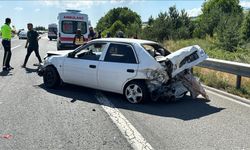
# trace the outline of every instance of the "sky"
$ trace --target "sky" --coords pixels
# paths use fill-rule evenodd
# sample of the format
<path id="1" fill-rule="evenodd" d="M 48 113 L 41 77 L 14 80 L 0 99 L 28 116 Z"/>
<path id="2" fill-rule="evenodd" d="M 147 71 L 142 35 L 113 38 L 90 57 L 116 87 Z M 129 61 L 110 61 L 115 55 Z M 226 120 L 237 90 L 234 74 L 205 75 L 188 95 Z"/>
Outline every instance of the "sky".
<path id="1" fill-rule="evenodd" d="M 175 5 L 178 10 L 185 9 L 189 16 L 196 16 L 200 14 L 202 5 L 205 0 L 91 0 L 29 0 L 0 0 L 0 24 L 3 24 L 6 17 L 10 17 L 12 19 L 12 23 L 17 29 L 26 28 L 26 24 L 30 22 L 34 24 L 34 26 L 43 26 L 47 28 L 48 24 L 53 23 L 57 23 L 57 19 L 58 13 L 65 11 L 67 9 L 72 9 L 81 10 L 83 13 L 88 14 L 92 26 L 95 27 L 98 20 L 106 14 L 110 9 L 120 7 L 127 7 L 136 12 L 140 15 L 143 22 L 147 21 L 150 16 L 156 17 L 161 12 L 168 11 L 168 8 Z M 250 0 L 240 0 L 240 5 L 246 8 L 250 8 Z"/>

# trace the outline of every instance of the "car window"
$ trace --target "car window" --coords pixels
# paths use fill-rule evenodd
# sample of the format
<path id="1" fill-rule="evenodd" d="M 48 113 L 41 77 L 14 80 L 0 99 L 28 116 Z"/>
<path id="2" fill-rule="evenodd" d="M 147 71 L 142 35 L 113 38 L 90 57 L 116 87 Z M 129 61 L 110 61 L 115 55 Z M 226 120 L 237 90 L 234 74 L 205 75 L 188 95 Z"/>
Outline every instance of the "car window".
<path id="1" fill-rule="evenodd" d="M 81 48 L 83 49 L 79 50 L 78 51 L 75 55 L 75 58 L 83 59 L 92 60 L 99 60 L 100 56 L 101 56 L 102 52 L 104 49 L 106 45 L 106 43 L 95 43 L 88 45 Z"/>
<path id="2" fill-rule="evenodd" d="M 153 57 L 162 56 L 166 56 L 170 54 L 170 52 L 159 45 L 157 44 L 142 44 L 142 47 Z"/>
<path id="3" fill-rule="evenodd" d="M 134 63 L 132 64 L 136 63 L 136 58 L 134 54 L 134 52 L 131 46 L 130 45 L 122 44 L 110 44 L 110 45 L 106 54 L 104 61 L 109 62 L 126 63 Z"/>
<path id="4" fill-rule="evenodd" d="M 75 34 L 75 33 L 77 29 L 81 29 L 82 34 L 88 33 L 87 32 L 87 23 L 83 21 L 62 21 L 62 32 L 66 34 Z"/>

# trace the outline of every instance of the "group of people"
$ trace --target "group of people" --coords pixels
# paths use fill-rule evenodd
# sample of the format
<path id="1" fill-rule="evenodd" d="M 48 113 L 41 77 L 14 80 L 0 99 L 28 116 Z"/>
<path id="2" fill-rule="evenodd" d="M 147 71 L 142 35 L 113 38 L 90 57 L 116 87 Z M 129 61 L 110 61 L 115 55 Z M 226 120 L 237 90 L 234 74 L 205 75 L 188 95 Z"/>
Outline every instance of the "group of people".
<path id="1" fill-rule="evenodd" d="M 10 23 L 11 25 L 11 21 L 10 17 L 5 19 L 5 23 L 6 24 L 2 25 L 0 32 L 1 30 L 2 36 L 2 43 L 4 50 L 3 65 L 2 70 L 5 71 L 9 71 L 13 69 L 15 69 L 10 65 L 11 55 L 12 55 L 11 48 L 11 40 L 12 34 L 14 34 L 17 32 L 11 28 Z M 40 38 L 39 34 L 34 30 L 33 29 L 33 25 L 32 23 L 28 23 L 27 26 L 28 30 L 27 35 L 27 40 L 25 46 L 26 49 L 27 47 L 27 53 L 25 57 L 23 65 L 20 67 L 24 67 L 25 69 L 28 60 L 32 52 L 34 51 L 38 59 L 39 63 L 42 63 L 42 60 L 39 54 L 39 48 L 38 41 Z"/>
<path id="2" fill-rule="evenodd" d="M 11 28 L 10 23 L 11 25 L 11 21 L 10 17 L 5 19 L 5 23 L 6 24 L 2 25 L 0 32 L 2 33 L 2 43 L 4 50 L 3 65 L 2 70 L 5 71 L 9 71 L 13 69 L 15 69 L 10 65 L 11 55 L 12 55 L 11 48 L 11 40 L 12 34 L 15 34 L 16 32 L 15 30 Z M 39 54 L 39 46 L 38 41 L 41 37 L 39 35 L 37 31 L 33 30 L 33 24 L 28 22 L 27 26 L 28 30 L 27 35 L 27 42 L 26 40 L 25 48 L 27 48 L 27 53 L 25 57 L 23 65 L 20 67 L 26 68 L 26 65 L 29 58 L 32 52 L 34 51 L 39 63 L 42 63 L 42 60 Z M 83 35 L 82 34 L 80 29 L 79 28 L 76 32 L 73 43 L 78 47 L 78 46 L 83 45 L 86 40 Z M 102 38 L 101 31 L 99 31 L 97 35 L 92 26 L 89 29 L 88 39 L 87 40 L 91 40 L 99 38 Z M 124 38 L 124 34 L 121 30 L 116 33 L 116 37 L 123 38 Z M 108 32 L 106 36 L 106 38 L 110 38 L 111 34 Z"/>
<path id="3" fill-rule="evenodd" d="M 73 42 L 74 45 L 75 43 L 76 47 L 77 47 L 83 44 L 84 44 L 84 43 L 86 40 L 83 35 L 82 34 L 80 29 L 77 29 Z M 88 38 L 87 40 L 90 40 L 102 38 L 102 34 L 101 36 L 102 32 L 100 30 L 97 35 L 96 33 L 93 28 L 94 27 L 90 27 L 89 30 Z M 123 32 L 122 31 L 118 31 L 116 34 L 116 37 L 120 38 L 124 38 L 125 37 Z M 107 32 L 106 37 L 107 38 L 111 38 L 111 36 L 110 32 Z"/>
<path id="4" fill-rule="evenodd" d="M 89 41 L 95 39 L 102 38 L 101 31 L 97 32 L 99 33 L 97 35 L 96 33 L 93 28 L 94 27 L 89 27 L 89 30 L 88 39 L 85 39 L 83 35 L 82 34 L 80 29 L 77 29 L 73 42 L 74 46 L 75 44 L 77 48 L 78 46 L 83 45 L 86 40 Z M 110 37 L 110 34 L 107 34 L 107 37 Z"/>

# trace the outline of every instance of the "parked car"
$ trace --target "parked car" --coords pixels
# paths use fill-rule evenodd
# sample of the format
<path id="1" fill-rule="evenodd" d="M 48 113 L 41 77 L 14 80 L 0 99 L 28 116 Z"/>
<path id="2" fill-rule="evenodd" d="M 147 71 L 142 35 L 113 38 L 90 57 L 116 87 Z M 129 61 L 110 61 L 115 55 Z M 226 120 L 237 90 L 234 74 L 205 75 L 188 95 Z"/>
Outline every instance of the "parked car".
<path id="1" fill-rule="evenodd" d="M 27 31 L 23 30 L 21 31 L 20 31 L 19 35 L 18 33 L 19 39 L 27 39 Z"/>
<path id="2" fill-rule="evenodd" d="M 165 49 L 156 42 L 136 39 L 116 38 L 105 38 L 93 40 L 82 46 L 74 50 L 66 51 L 51 51 L 47 52 L 47 56 L 44 61 L 43 65 L 40 66 L 38 70 L 38 74 L 43 77 L 44 85 L 48 88 L 55 88 L 63 82 L 88 87 L 101 90 L 123 94 L 130 103 L 139 103 L 148 99 L 157 100 L 161 98 L 169 100 L 174 100 L 184 97 L 189 90 L 194 98 L 200 94 L 207 98 L 208 98 L 204 90 L 197 80 L 194 78 L 189 70 L 194 66 L 206 59 L 207 57 L 203 49 L 196 45 L 184 48 L 176 52 L 172 53 Z"/>

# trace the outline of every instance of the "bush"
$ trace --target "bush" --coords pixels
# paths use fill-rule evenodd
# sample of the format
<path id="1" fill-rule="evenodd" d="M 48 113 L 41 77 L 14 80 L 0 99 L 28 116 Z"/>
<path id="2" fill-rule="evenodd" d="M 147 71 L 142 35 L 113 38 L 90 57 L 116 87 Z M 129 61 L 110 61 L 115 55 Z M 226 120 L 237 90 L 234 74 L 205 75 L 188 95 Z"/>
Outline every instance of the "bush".
<path id="1" fill-rule="evenodd" d="M 217 37 L 217 44 L 219 47 L 231 52 L 236 50 L 237 47 L 240 43 L 240 35 L 239 28 L 241 24 L 241 17 L 238 15 L 231 15 L 225 14 L 221 16 L 221 19 L 216 29 Z"/>
<path id="2" fill-rule="evenodd" d="M 245 17 L 241 27 L 241 36 L 243 40 L 248 41 L 250 40 L 250 10 Z"/>

